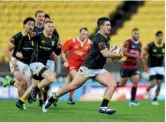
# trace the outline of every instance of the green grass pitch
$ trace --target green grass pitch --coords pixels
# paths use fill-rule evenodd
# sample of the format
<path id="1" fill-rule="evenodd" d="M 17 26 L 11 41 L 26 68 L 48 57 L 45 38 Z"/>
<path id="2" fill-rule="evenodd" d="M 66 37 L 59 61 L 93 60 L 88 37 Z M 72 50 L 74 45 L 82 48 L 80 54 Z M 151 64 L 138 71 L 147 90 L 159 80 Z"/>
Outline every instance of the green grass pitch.
<path id="1" fill-rule="evenodd" d="M 37 103 L 30 104 L 26 103 L 27 109 L 26 111 L 21 111 L 16 108 L 15 105 L 16 100 L 0 100 L 0 122 L 164 122 L 164 107 L 165 109 L 164 101 L 159 101 L 160 105 L 158 106 L 152 106 L 149 100 L 140 101 L 141 106 L 135 107 L 129 107 L 128 105 L 128 101 L 122 101 L 112 102 L 108 105 L 113 108 L 117 111 L 114 115 L 107 115 L 99 114 L 97 111 L 100 105 L 100 102 L 76 102 L 76 105 L 69 105 L 65 102 L 59 102 L 57 107 L 52 106 L 47 113 L 42 113 L 40 106 L 39 108 Z"/>

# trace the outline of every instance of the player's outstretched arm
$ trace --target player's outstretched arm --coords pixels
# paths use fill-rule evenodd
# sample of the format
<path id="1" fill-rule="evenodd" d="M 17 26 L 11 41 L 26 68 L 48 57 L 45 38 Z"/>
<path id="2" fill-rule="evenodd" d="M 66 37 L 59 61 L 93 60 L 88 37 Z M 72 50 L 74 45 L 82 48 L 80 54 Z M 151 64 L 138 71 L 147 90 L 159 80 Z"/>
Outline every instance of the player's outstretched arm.
<path id="1" fill-rule="evenodd" d="M 137 52 L 134 54 L 129 53 L 127 48 L 123 47 L 123 52 L 124 56 L 129 57 L 138 58 L 139 56 L 139 52 Z"/>
<path id="2" fill-rule="evenodd" d="M 100 51 L 103 56 L 107 58 L 122 58 L 123 56 L 123 52 L 121 50 L 120 53 L 115 53 L 108 50 L 108 48 L 106 48 Z"/>
<path id="3" fill-rule="evenodd" d="M 147 45 L 144 50 L 142 55 L 141 60 L 143 64 L 144 70 L 146 72 L 148 72 L 148 67 L 146 61 L 146 57 L 148 54 L 149 47 Z"/>
<path id="4" fill-rule="evenodd" d="M 8 44 L 7 51 L 6 49 L 6 54 L 9 59 L 11 59 L 13 52 L 14 47 L 15 47 L 13 43 L 15 41 L 13 40 L 15 39 L 11 38 Z"/>

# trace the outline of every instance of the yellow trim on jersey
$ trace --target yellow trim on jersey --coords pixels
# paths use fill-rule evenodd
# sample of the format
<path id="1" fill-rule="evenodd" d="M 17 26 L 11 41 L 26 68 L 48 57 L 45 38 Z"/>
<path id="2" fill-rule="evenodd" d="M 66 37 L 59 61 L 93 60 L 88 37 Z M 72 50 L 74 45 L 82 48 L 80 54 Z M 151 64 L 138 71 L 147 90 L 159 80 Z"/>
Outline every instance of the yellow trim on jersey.
<path id="1" fill-rule="evenodd" d="M 154 41 L 154 43 L 156 46 L 157 47 L 161 47 L 165 44 L 163 42 L 160 44 L 157 43 L 157 41 Z"/>
<path id="2" fill-rule="evenodd" d="M 24 37 L 25 35 L 25 34 L 22 30 L 21 32 Z"/>

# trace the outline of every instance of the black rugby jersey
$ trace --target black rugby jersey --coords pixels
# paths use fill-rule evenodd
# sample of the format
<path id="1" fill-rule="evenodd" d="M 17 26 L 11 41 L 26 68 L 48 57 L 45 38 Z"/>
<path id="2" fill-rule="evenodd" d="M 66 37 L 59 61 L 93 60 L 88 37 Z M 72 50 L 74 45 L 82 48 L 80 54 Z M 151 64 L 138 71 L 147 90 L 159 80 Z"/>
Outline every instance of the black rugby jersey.
<path id="1" fill-rule="evenodd" d="M 37 34 L 42 33 L 44 29 L 44 26 L 43 26 L 40 28 L 36 26 L 34 28 L 34 32 Z M 54 35 L 58 38 L 59 38 L 59 34 L 56 29 L 57 28 L 54 28 L 53 32 L 53 36 Z"/>
<path id="2" fill-rule="evenodd" d="M 153 67 L 162 66 L 163 64 L 163 60 L 165 53 L 165 43 L 161 44 L 160 47 L 157 43 L 156 45 L 157 42 L 152 42 L 148 44 L 145 50 L 147 51 L 149 55 L 148 56 L 148 62 L 147 62 L 149 67 Z"/>
<path id="3" fill-rule="evenodd" d="M 11 40 L 10 38 L 10 44 L 11 42 L 14 46 L 14 48 L 12 56 L 16 58 L 17 58 L 16 55 L 17 50 L 18 52 L 18 48 L 20 41 L 24 35 L 24 33 L 22 32 L 17 33 L 16 35 L 12 36 Z"/>
<path id="4" fill-rule="evenodd" d="M 23 59 L 18 59 L 24 63 L 29 64 L 30 62 L 32 53 L 34 48 L 34 44 L 33 39 L 32 41 L 30 35 L 25 35 L 25 37 L 24 35 L 20 41 L 19 45 L 18 46 L 18 50 L 17 51 L 22 53 L 23 55 Z"/>
<path id="5" fill-rule="evenodd" d="M 109 42 L 109 38 L 104 37 L 101 33 L 98 32 L 93 38 L 92 40 L 92 44 L 91 47 L 90 52 L 86 57 L 81 66 L 84 66 L 88 68 L 89 69 L 102 69 L 104 65 L 106 63 L 106 59 L 108 58 L 106 58 L 102 55 L 100 51 L 106 48 L 110 49 L 109 48 L 110 46 Z"/>
<path id="6" fill-rule="evenodd" d="M 35 45 L 33 53 L 31 59 L 31 63 L 34 62 L 42 62 L 45 66 L 46 64 L 46 63 L 49 58 L 49 57 L 54 50 L 55 54 L 59 55 L 61 53 L 61 49 L 57 48 L 58 42 L 58 40 L 56 36 L 54 35 L 52 35 L 51 39 L 50 37 L 46 37 L 43 32 L 41 33 L 40 33 L 32 38 L 32 41 L 33 39 Z"/>

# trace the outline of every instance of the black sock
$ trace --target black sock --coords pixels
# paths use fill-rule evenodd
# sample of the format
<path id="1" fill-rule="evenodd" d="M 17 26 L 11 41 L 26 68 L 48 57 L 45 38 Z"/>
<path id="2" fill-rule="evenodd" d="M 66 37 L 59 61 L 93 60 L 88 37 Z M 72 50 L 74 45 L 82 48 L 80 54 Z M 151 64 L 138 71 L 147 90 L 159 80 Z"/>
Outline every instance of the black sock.
<path id="1" fill-rule="evenodd" d="M 101 106 L 102 107 L 107 107 L 107 106 L 109 102 L 109 100 L 105 99 L 103 99 Z"/>
<path id="2" fill-rule="evenodd" d="M 134 101 L 135 99 L 137 89 L 138 88 L 133 86 L 131 90 L 131 101 Z"/>
<path id="3" fill-rule="evenodd" d="M 48 101 L 51 103 L 53 103 L 56 99 L 53 98 L 53 96 L 51 96 Z"/>
<path id="4" fill-rule="evenodd" d="M 47 99 L 47 95 L 48 97 L 47 92 L 47 91 L 44 91 L 44 103 Z"/>
<path id="5" fill-rule="evenodd" d="M 153 100 L 153 101 L 157 101 L 157 97 L 156 96 Z"/>
<path id="6" fill-rule="evenodd" d="M 39 100 L 39 106 L 42 106 L 44 102 L 43 100 Z"/>
<path id="7" fill-rule="evenodd" d="M 11 85 L 14 85 L 15 81 L 13 78 L 10 82 Z"/>
<path id="8" fill-rule="evenodd" d="M 119 85 L 119 82 L 117 82 L 117 87 L 121 87 Z"/>
<path id="9" fill-rule="evenodd" d="M 19 99 L 19 101 L 18 99 L 19 103 L 24 104 L 24 102 Z"/>
<path id="10" fill-rule="evenodd" d="M 147 88 L 146 90 L 148 93 L 150 89 Z"/>

